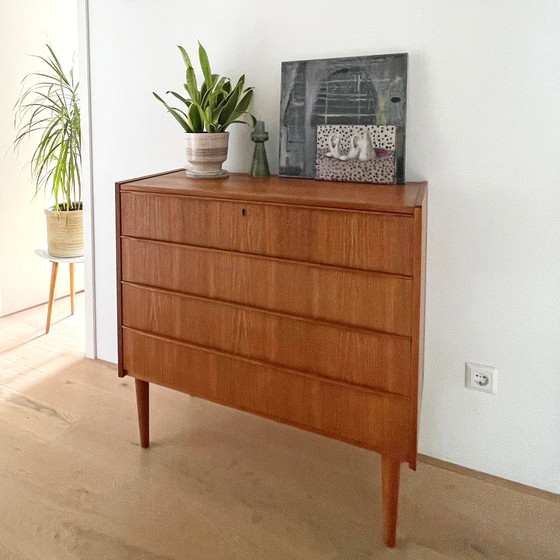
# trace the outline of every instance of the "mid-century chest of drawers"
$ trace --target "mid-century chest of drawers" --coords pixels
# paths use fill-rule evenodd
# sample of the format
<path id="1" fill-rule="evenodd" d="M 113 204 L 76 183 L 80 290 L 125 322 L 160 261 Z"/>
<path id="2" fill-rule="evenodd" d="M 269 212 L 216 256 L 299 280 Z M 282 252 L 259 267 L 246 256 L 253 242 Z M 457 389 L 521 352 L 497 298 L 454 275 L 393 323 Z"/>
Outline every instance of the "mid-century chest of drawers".
<path id="1" fill-rule="evenodd" d="M 417 449 L 417 424 L 422 377 L 426 203 L 426 184 L 382 185 L 339 183 L 234 174 L 227 179 L 207 180 L 188 179 L 183 170 L 117 183 L 117 239 L 119 374 L 135 377 L 142 447 L 149 446 L 148 407 L 149 383 L 154 383 L 363 447 L 381 453 L 385 544 L 395 545 L 400 463 L 405 462 L 415 469 Z"/>

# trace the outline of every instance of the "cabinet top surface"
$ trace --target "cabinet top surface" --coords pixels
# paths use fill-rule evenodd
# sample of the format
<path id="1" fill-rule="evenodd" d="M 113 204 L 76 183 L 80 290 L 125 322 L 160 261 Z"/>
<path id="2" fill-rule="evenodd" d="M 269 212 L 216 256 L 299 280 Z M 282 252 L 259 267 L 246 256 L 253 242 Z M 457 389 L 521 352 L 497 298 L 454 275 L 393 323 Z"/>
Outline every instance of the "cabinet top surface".
<path id="1" fill-rule="evenodd" d="M 316 181 L 312 179 L 286 178 L 276 176 L 264 177 L 255 177 L 245 174 L 232 173 L 227 179 L 193 179 L 186 177 L 184 169 L 147 177 L 125 181 L 119 183 L 121 191 L 168 194 L 197 197 L 288 204 L 381 211 L 410 214 L 414 212 L 414 208 L 424 205 L 427 187 L 427 182 L 412 182 L 396 185 Z"/>

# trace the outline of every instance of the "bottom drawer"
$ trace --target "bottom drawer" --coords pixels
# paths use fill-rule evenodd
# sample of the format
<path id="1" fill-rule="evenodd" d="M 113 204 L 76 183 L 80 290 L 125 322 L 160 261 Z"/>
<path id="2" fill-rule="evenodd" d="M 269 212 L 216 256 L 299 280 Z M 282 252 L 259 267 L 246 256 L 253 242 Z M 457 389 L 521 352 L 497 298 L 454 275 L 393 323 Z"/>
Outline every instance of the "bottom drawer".
<path id="1" fill-rule="evenodd" d="M 327 380 L 241 358 L 233 357 L 217 351 L 206 350 L 123 328 L 123 363 L 125 372 L 133 377 L 158 384 L 231 407 L 251 412 L 379 452 L 385 452 L 403 460 L 408 459 L 411 430 L 409 415 L 409 399 L 379 393 L 347 385 L 341 382 Z"/>

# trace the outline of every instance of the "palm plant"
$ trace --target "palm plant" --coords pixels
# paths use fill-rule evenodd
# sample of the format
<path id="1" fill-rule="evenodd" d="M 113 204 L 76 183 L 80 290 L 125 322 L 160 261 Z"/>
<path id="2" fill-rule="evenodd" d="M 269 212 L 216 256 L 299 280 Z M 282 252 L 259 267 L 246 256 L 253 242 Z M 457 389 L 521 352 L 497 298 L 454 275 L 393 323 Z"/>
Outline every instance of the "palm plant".
<path id="1" fill-rule="evenodd" d="M 184 105 L 183 109 L 171 106 L 155 92 L 152 93 L 165 107 L 187 133 L 222 133 L 233 123 L 249 124 L 239 118 L 245 115 L 249 117 L 253 126 L 257 120 L 248 111 L 253 95 L 252 87 L 245 88 L 245 75 L 241 76 L 234 87 L 230 79 L 211 72 L 208 56 L 203 46 L 199 42 L 199 59 L 204 79 L 199 89 L 194 68 L 186 51 L 183 47 L 179 46 L 186 69 L 186 81 L 184 85 L 188 98 L 173 91 L 166 92 L 172 95 Z"/>
<path id="2" fill-rule="evenodd" d="M 31 172 L 35 185 L 35 197 L 41 190 L 50 191 L 53 196 L 56 210 L 77 210 L 82 208 L 81 195 L 81 147 L 80 106 L 78 93 L 79 83 L 75 81 L 73 69 L 66 73 L 51 46 L 47 44 L 48 55 L 35 57 L 44 63 L 44 68 L 26 76 L 23 83 L 33 82 L 22 93 L 14 108 L 15 116 L 14 123 L 17 131 L 13 149 L 17 150 L 24 140 L 32 140 L 39 136 L 36 146 L 30 161 Z"/>

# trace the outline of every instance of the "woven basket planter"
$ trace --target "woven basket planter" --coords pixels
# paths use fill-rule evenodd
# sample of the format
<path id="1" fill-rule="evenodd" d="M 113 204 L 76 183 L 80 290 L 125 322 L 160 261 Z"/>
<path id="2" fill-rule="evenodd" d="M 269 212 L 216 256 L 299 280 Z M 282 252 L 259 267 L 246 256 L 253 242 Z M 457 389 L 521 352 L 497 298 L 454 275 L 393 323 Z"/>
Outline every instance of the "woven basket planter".
<path id="1" fill-rule="evenodd" d="M 70 257 L 83 256 L 84 252 L 83 245 L 83 210 L 60 211 L 58 212 L 52 207 L 45 210 L 47 225 L 47 233 L 48 251 L 50 255 L 60 257 Z"/>

